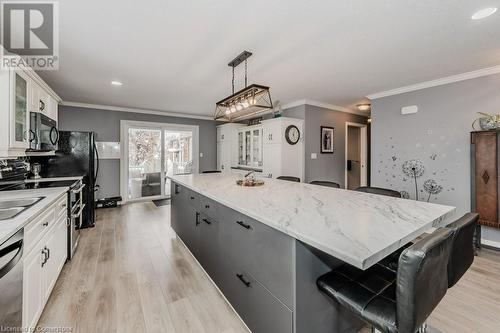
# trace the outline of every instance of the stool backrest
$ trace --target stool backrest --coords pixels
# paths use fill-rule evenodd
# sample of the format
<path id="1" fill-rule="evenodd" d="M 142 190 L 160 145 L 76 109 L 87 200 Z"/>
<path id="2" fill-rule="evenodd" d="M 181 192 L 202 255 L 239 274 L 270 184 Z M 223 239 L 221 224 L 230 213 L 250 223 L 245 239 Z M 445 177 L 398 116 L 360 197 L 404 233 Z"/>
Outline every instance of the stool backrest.
<path id="1" fill-rule="evenodd" d="M 335 188 L 340 188 L 340 185 L 338 183 L 330 181 L 311 181 L 310 184 L 318 185 L 323 186 Z"/>
<path id="2" fill-rule="evenodd" d="M 289 181 L 296 182 L 300 182 L 300 178 L 292 176 L 281 176 L 277 177 L 277 179 Z"/>
<path id="3" fill-rule="evenodd" d="M 389 196 L 399 198 L 401 198 L 401 193 L 397 191 L 390 189 L 381 188 L 377 187 L 373 187 L 363 186 L 365 187 L 360 187 L 355 190 L 355 191 L 368 193 Z"/>
<path id="4" fill-rule="evenodd" d="M 399 332 L 415 332 L 425 321 L 447 292 L 448 286 L 448 275 L 447 271 L 448 263 L 453 243 L 453 231 L 445 228 L 437 230 L 404 250 L 399 259 L 396 290 L 396 323 Z"/>
<path id="5" fill-rule="evenodd" d="M 467 213 L 462 217 L 446 227 L 454 231 L 454 238 L 453 247 L 448 266 L 448 287 L 450 288 L 455 285 L 469 268 L 471 266 L 474 259 L 474 242 L 473 240 L 476 226 L 480 216 L 476 213 Z"/>

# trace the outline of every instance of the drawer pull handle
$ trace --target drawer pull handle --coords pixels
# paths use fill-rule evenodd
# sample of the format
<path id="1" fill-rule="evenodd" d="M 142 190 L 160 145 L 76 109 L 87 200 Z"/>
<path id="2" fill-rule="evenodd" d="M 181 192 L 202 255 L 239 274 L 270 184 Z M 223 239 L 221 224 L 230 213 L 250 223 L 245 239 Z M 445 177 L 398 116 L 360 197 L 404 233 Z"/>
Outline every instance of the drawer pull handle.
<path id="1" fill-rule="evenodd" d="M 190 199 L 192 200 L 196 199 L 192 196 L 190 196 Z"/>
<path id="2" fill-rule="evenodd" d="M 46 226 L 50 225 L 49 224 L 48 220 L 46 223 L 45 221 L 42 225 L 46 227 Z"/>
<path id="3" fill-rule="evenodd" d="M 247 224 L 246 224 L 242 221 L 237 221 L 236 223 L 243 227 L 244 228 L 248 230 L 252 227 L 251 226 Z"/>
<path id="4" fill-rule="evenodd" d="M 205 205 L 205 208 L 208 209 L 211 207 L 209 205 Z"/>
<path id="5" fill-rule="evenodd" d="M 207 224 L 209 225 L 213 223 L 211 222 L 205 218 L 201 219 Z"/>
<path id="6" fill-rule="evenodd" d="M 199 219 L 200 214 L 197 212 L 196 211 L 196 215 L 195 226 L 198 226 L 200 224 Z"/>
<path id="7" fill-rule="evenodd" d="M 243 276 L 243 274 L 236 274 L 236 275 L 241 282 L 247 287 L 250 287 L 250 282 L 246 281 Z"/>

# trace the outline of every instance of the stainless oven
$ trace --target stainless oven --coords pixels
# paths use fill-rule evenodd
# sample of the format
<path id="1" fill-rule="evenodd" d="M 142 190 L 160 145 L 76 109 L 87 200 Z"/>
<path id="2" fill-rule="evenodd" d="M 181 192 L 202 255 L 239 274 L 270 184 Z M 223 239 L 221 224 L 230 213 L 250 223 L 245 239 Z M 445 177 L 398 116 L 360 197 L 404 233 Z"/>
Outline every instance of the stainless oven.
<path id="1" fill-rule="evenodd" d="M 30 122 L 29 139 L 30 147 L 27 151 L 53 151 L 57 150 L 57 146 L 59 138 L 59 133 L 57 127 L 57 122 L 41 113 L 35 112 L 30 112 Z"/>
<path id="2" fill-rule="evenodd" d="M 85 186 L 81 179 L 73 184 L 70 188 L 68 192 L 68 259 L 71 260 L 75 252 L 77 247 L 80 234 L 80 230 L 82 223 L 82 213 L 85 206 L 83 202 L 83 197 L 82 192 Z"/>
<path id="3" fill-rule="evenodd" d="M 19 332 L 22 328 L 23 280 L 23 237 L 24 233 L 22 228 L 7 240 L 0 245 L 0 331 Z"/>

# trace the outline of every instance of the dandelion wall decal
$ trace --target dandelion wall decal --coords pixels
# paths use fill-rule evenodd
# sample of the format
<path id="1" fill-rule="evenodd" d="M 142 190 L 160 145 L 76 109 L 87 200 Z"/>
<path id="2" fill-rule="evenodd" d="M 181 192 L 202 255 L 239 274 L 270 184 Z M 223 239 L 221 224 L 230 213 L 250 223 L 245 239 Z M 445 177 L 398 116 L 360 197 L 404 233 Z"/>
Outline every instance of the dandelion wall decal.
<path id="1" fill-rule="evenodd" d="M 415 185 L 415 192 L 417 202 L 419 200 L 418 195 L 418 189 L 417 178 L 421 177 L 424 173 L 425 171 L 425 167 L 422 161 L 418 159 L 411 159 L 413 160 L 408 160 L 403 163 L 402 168 L 403 173 L 407 176 L 414 179 Z"/>
<path id="2" fill-rule="evenodd" d="M 434 194 L 435 195 L 440 193 L 443 189 L 443 187 L 436 182 L 436 181 L 432 179 L 429 179 L 425 181 L 423 185 L 424 189 L 429 195 L 427 201 L 428 202 L 430 201 L 430 197 Z"/>

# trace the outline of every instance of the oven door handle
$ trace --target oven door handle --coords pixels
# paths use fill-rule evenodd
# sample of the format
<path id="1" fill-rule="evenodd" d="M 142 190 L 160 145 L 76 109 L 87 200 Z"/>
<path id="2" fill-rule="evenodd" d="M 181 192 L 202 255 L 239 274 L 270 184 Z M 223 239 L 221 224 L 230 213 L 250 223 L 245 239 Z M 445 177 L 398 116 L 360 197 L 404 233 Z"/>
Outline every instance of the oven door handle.
<path id="1" fill-rule="evenodd" d="M 81 184 L 78 188 L 74 189 L 71 190 L 72 193 L 76 194 L 81 193 L 83 189 L 85 186 L 85 184 Z"/>
<path id="2" fill-rule="evenodd" d="M 18 263 L 22 256 L 23 250 L 23 241 L 22 239 L 12 244 L 5 248 L 0 251 L 0 258 L 16 250 L 18 250 L 15 256 L 5 265 L 0 269 L 0 279 L 4 276 Z"/>
<path id="3" fill-rule="evenodd" d="M 84 208 L 85 208 L 86 204 L 82 204 L 84 205 L 80 205 L 80 209 L 79 209 L 78 213 L 71 214 L 73 215 L 70 217 L 74 218 L 78 218 L 80 217 L 82 213 Z"/>

